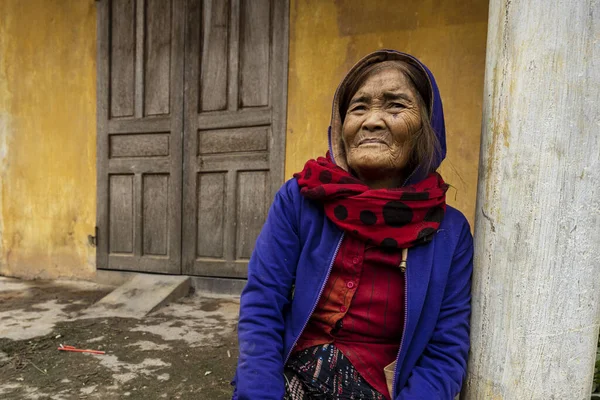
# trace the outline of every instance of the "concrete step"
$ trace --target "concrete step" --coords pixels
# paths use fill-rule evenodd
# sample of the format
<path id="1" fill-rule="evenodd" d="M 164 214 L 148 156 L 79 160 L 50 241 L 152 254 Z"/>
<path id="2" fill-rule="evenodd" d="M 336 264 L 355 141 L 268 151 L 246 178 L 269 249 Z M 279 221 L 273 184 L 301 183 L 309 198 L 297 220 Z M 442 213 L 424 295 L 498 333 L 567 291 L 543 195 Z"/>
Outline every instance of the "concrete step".
<path id="1" fill-rule="evenodd" d="M 140 319 L 168 303 L 187 295 L 191 289 L 191 279 L 187 276 L 176 276 L 145 274 L 135 274 L 132 278 L 121 285 L 99 301 L 84 311 L 80 318 L 115 317 L 136 318 Z"/>

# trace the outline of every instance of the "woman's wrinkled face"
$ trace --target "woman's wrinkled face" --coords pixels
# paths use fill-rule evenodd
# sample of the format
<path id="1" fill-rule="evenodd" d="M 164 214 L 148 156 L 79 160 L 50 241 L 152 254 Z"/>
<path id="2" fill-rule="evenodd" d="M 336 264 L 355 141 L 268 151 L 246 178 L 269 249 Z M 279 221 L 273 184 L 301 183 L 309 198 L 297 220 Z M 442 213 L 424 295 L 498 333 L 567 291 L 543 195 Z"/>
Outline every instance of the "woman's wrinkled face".
<path id="1" fill-rule="evenodd" d="M 359 175 L 372 175 L 378 171 L 389 173 L 391 171 L 400 173 L 408 164 L 412 149 L 411 140 L 418 134 L 422 127 L 421 112 L 421 105 L 416 91 L 406 75 L 397 69 L 389 68 L 375 73 L 367 79 L 354 95 L 350 101 L 342 128 L 342 133 L 348 165 Z"/>

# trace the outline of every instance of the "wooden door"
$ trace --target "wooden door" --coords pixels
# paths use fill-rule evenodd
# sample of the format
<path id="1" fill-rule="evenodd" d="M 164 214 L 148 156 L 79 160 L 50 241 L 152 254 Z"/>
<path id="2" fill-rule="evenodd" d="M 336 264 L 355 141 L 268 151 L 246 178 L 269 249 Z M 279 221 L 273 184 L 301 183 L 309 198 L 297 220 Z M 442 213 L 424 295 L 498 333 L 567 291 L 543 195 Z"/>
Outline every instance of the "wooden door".
<path id="1" fill-rule="evenodd" d="M 185 8 L 184 0 L 103 0 L 98 3 L 98 122 L 97 264 L 98 268 L 143 271 L 177 274 L 181 272 L 182 135 L 183 127 L 183 80 Z"/>
<path id="2" fill-rule="evenodd" d="M 283 166 L 285 146 L 285 122 L 287 70 L 288 0 L 189 0 L 186 33 L 185 101 L 183 221 L 183 272 L 192 275 L 231 277 L 247 277 L 247 263 L 275 192 L 283 182 Z"/>

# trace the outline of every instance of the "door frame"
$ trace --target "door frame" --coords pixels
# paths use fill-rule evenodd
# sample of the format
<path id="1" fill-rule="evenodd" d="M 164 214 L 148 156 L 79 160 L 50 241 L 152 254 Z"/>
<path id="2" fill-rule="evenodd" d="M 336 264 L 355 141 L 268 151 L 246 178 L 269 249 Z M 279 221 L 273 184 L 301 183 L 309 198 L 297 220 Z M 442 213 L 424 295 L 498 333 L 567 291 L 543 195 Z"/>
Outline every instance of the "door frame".
<path id="1" fill-rule="evenodd" d="M 96 0 L 97 12 L 97 166 L 97 206 L 95 242 L 96 246 L 96 269 L 115 269 L 109 266 L 109 250 L 108 246 L 109 232 L 108 208 L 109 204 L 107 173 L 109 173 L 108 159 L 109 145 L 107 138 L 110 123 L 107 118 L 109 114 L 110 24 L 105 22 L 110 18 L 110 0 Z M 289 57 L 289 0 L 271 0 L 273 30 L 270 65 L 270 110 L 269 114 L 272 134 L 269 145 L 270 169 L 270 200 L 284 182 L 286 141 L 288 69 Z M 179 206 L 179 224 L 175 237 L 179 243 L 177 253 L 179 268 L 178 273 L 188 274 L 193 271 L 186 264 L 184 254 L 184 242 L 187 234 L 183 223 L 185 207 L 183 203 L 184 183 L 184 168 L 183 149 L 185 145 L 183 141 L 186 130 L 185 122 L 187 111 L 182 108 L 180 117 L 182 124 L 178 132 L 172 131 L 171 135 L 180 138 L 171 142 L 172 146 L 179 143 L 175 156 L 182 167 L 180 175 L 171 177 L 179 180 L 179 193 L 177 197 Z M 184 99 L 189 85 L 185 83 L 186 53 L 184 48 L 181 64 L 181 89 Z M 130 264 L 125 267 L 116 269 L 139 272 L 147 272 L 166 273 L 153 268 L 137 269 Z M 146 0 L 135 0 L 136 21 L 143 17 L 143 6 Z M 180 7 L 173 6 L 174 12 L 184 14 L 182 20 L 187 21 L 188 0 Z M 231 0 L 231 9 L 239 12 L 241 0 Z M 186 21 L 182 38 L 184 47 L 188 44 Z M 136 62 L 136 75 L 140 73 L 143 64 Z M 173 68 L 171 76 L 177 73 L 177 68 Z M 206 274 L 212 277 L 216 274 Z"/>

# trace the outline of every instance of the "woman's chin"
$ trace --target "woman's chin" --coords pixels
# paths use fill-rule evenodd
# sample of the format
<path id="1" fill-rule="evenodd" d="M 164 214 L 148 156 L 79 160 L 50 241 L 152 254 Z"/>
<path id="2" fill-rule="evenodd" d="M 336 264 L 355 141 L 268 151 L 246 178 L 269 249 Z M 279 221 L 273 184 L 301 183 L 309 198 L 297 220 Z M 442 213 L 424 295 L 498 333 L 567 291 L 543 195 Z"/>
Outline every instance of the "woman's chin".
<path id="1" fill-rule="evenodd" d="M 386 170 L 395 169 L 395 166 L 390 161 L 390 156 L 386 154 L 381 147 L 370 149 L 363 149 L 353 152 L 348 158 L 348 164 L 354 171 L 369 170 Z M 401 169 L 401 167 L 397 169 Z"/>

